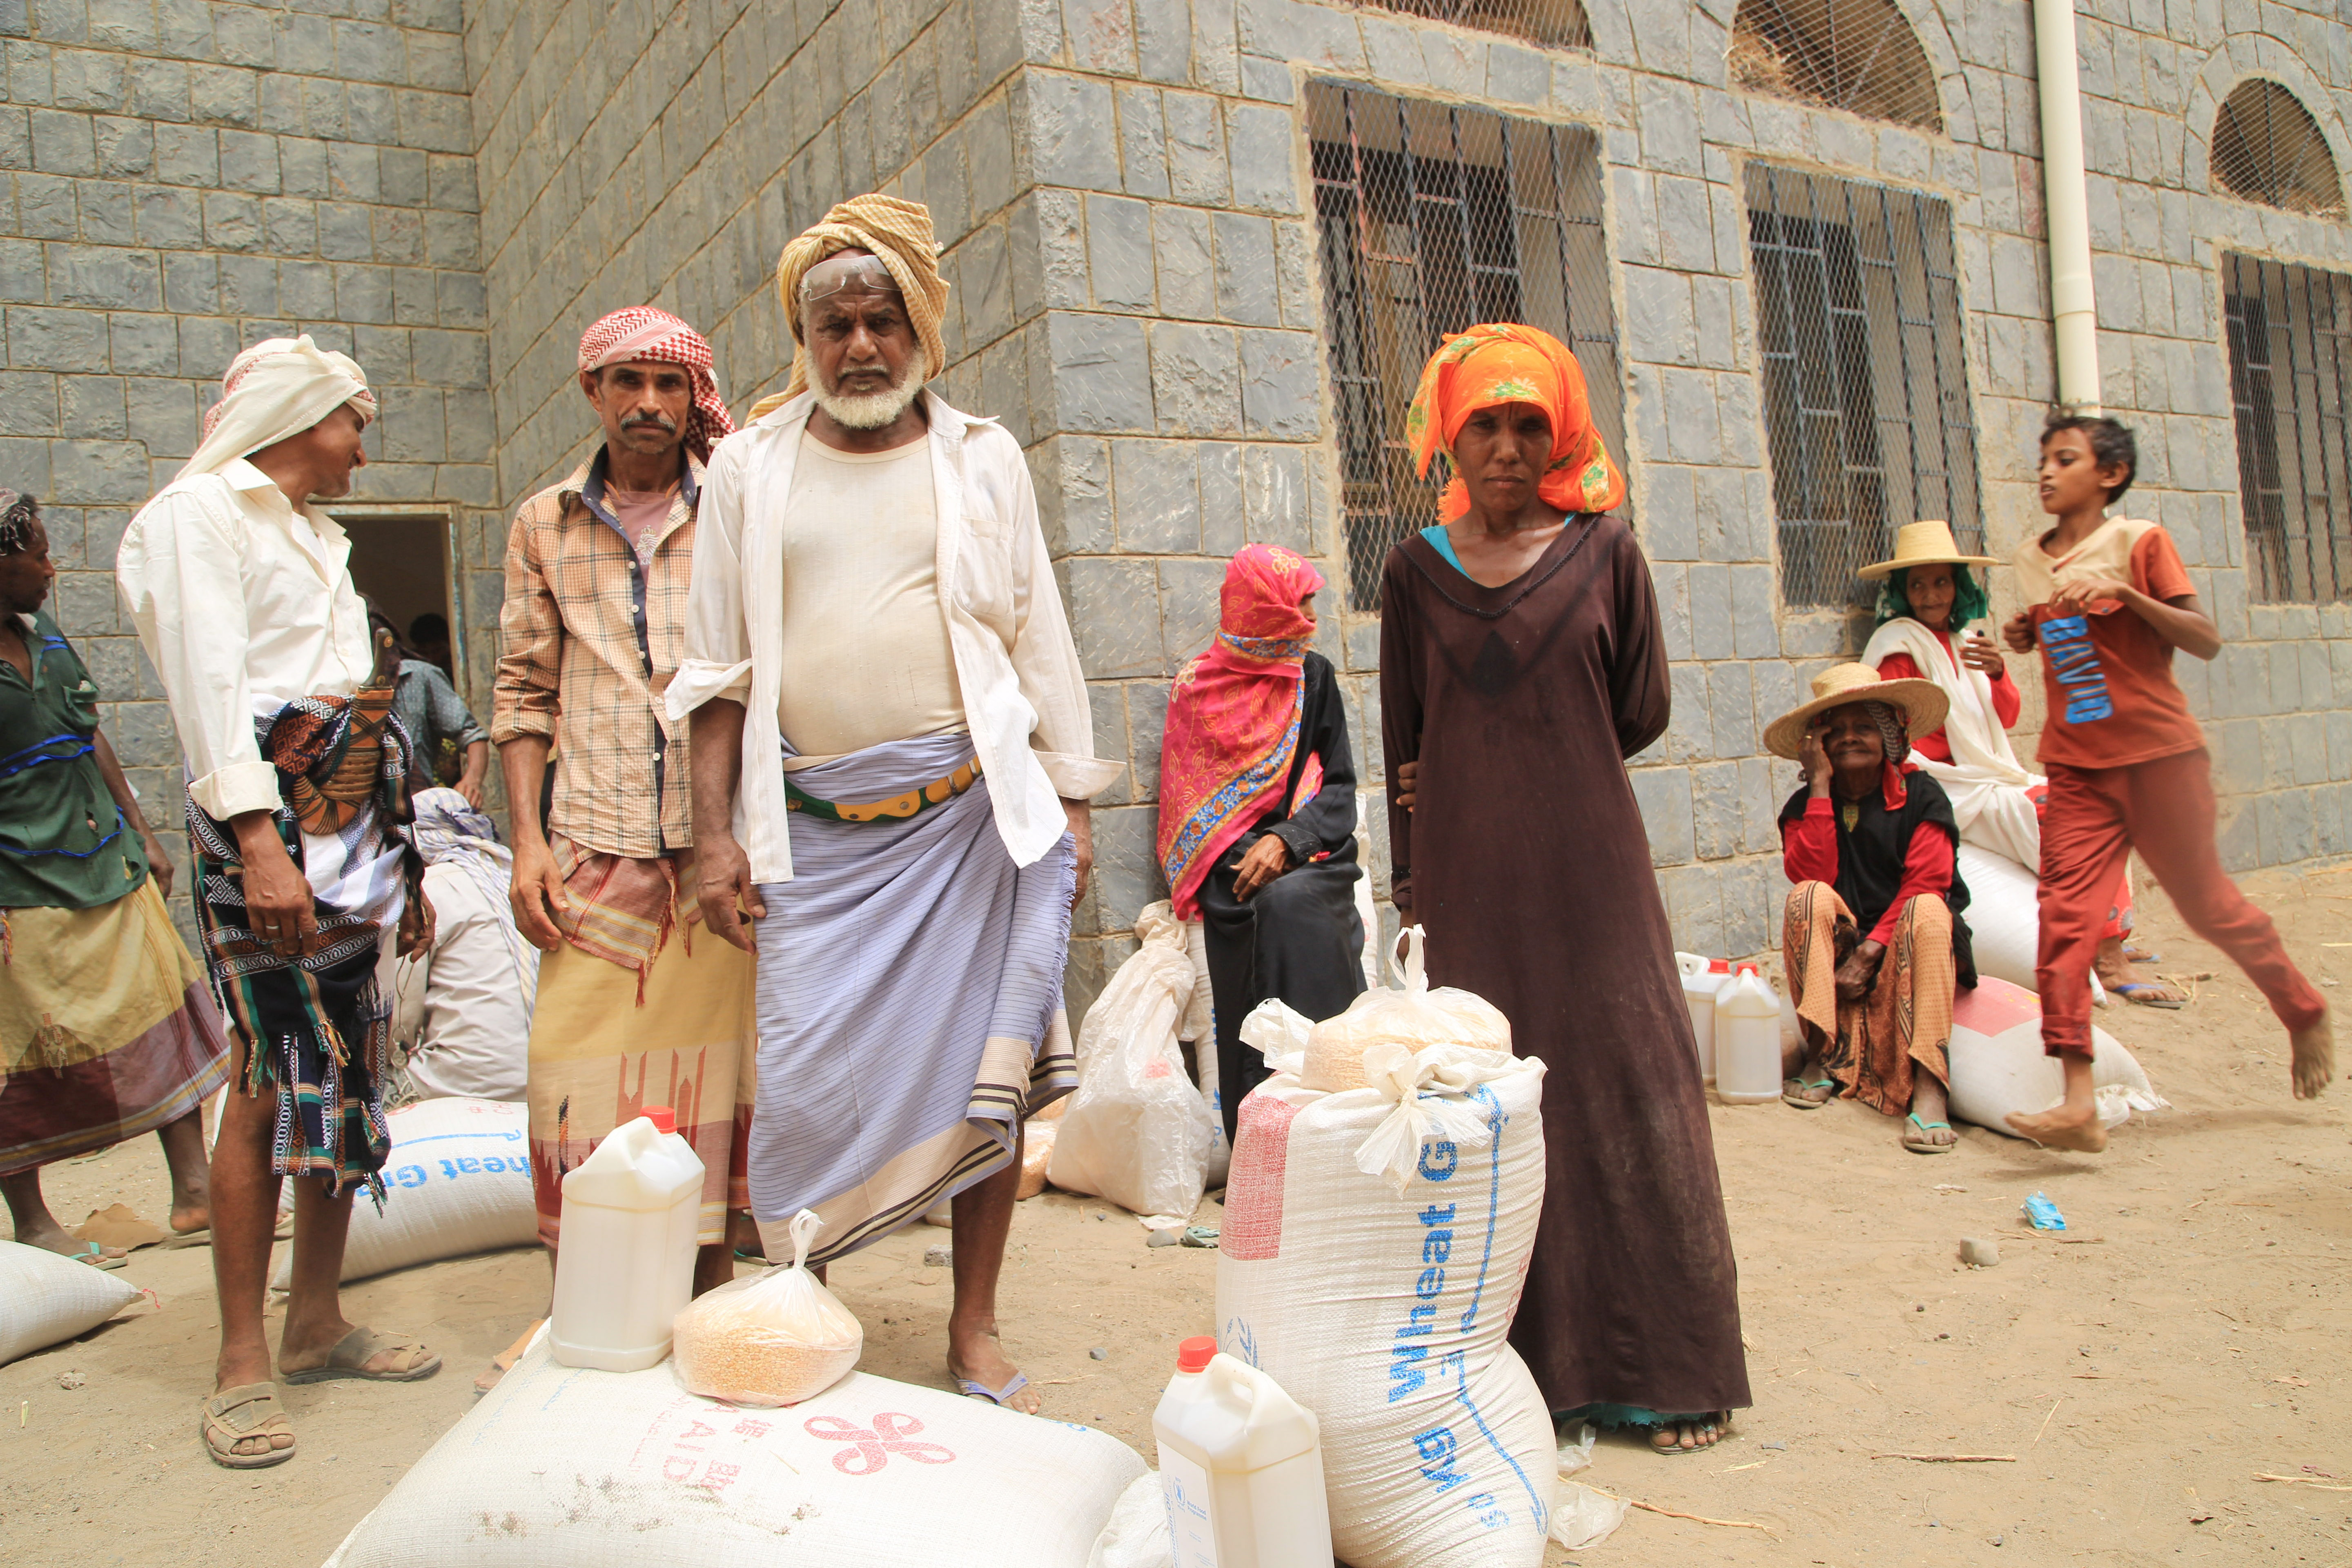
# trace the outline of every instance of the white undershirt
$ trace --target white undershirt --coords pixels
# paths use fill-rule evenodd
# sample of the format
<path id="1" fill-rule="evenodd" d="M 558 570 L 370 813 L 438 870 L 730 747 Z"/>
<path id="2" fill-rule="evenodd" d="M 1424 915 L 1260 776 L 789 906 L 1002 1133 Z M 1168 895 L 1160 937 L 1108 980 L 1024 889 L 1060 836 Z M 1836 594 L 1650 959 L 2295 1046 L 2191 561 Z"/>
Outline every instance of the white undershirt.
<path id="1" fill-rule="evenodd" d="M 885 742 L 965 728 L 966 720 L 936 581 L 937 515 L 928 444 L 920 439 L 882 453 L 842 453 L 804 434 L 783 516 L 782 653 L 778 712 L 782 734 L 804 763 L 844 754 Z"/>

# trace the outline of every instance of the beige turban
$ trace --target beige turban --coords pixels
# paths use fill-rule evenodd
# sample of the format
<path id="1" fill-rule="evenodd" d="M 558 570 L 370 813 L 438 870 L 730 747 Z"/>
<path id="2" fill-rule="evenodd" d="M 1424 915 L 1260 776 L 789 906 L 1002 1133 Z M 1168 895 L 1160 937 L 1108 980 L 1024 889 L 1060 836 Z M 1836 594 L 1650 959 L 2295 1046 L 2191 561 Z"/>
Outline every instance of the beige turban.
<path id="1" fill-rule="evenodd" d="M 352 405 L 364 426 L 377 413 L 377 403 L 358 363 L 342 353 L 318 349 L 310 335 L 263 340 L 235 357 L 223 378 L 223 396 L 205 416 L 200 444 L 177 477 L 215 472 L 236 459 L 312 427 L 341 405 Z"/>
<path id="2" fill-rule="evenodd" d="M 809 371 L 797 297 L 800 279 L 811 268 L 832 255 L 849 249 L 869 250 L 882 261 L 900 290 L 926 357 L 925 381 L 939 375 L 946 366 L 941 321 L 950 286 L 938 271 L 938 248 L 927 206 L 891 196 L 869 193 L 836 204 L 824 218 L 783 247 L 775 273 L 780 300 L 796 348 L 786 390 L 759 401 L 749 416 L 756 420 L 808 387 Z"/>

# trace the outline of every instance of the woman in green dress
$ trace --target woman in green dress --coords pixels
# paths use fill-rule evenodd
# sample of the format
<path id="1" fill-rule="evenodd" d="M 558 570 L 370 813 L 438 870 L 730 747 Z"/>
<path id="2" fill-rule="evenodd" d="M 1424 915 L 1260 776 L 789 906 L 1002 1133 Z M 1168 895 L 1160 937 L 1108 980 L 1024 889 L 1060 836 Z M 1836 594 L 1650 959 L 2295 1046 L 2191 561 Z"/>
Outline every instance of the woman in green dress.
<path id="1" fill-rule="evenodd" d="M 98 688 L 43 605 L 56 574 L 36 500 L 0 489 L 0 1189 L 13 1217 L 15 1239 L 102 1267 L 120 1266 L 121 1252 L 71 1237 L 50 1213 L 40 1191 L 40 1166 L 157 1131 L 173 1174 L 172 1230 L 186 1235 L 208 1227 L 207 1168 L 201 1130 L 201 1102 L 226 1081 L 227 1043 L 203 972 L 171 923 L 164 902 L 173 868 L 97 722 Z"/>

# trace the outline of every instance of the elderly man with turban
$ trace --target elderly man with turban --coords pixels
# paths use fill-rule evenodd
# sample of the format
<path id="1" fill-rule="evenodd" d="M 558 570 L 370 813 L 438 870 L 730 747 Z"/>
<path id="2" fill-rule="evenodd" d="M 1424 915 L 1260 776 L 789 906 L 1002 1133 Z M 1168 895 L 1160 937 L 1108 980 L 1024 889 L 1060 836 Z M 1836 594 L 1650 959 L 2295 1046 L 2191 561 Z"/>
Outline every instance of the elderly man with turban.
<path id="1" fill-rule="evenodd" d="M 1425 367 L 1406 427 L 1423 471 L 1441 455 L 1452 471 L 1433 525 L 1391 550 L 1383 573 L 1381 673 L 1395 903 L 1427 931 L 1429 982 L 1470 989 L 1504 1011 L 1518 1053 L 1543 1058 L 1547 1198 L 1511 1339 L 1559 1415 L 1645 1428 L 1659 1452 L 1684 1454 L 1716 1442 L 1729 1410 L 1748 1404 L 1732 1254 L 1690 1023 L 1675 971 L 1668 920 L 1624 761 L 1660 739 L 1670 719 L 1666 653 L 1647 562 L 1617 509 L 1627 485 L 1594 425 L 1582 371 L 1565 345 L 1536 328 L 1507 323 L 1476 326 L 1444 342 Z"/>
<path id="2" fill-rule="evenodd" d="M 118 553 L 118 586 L 163 685 L 185 755 L 194 906 L 208 973 L 229 1025 L 236 1092 L 224 1101 L 211 1174 L 213 1248 L 222 1326 L 215 1393 L 204 1403 L 201 1434 L 212 1458 L 227 1468 L 258 1468 L 291 1458 L 295 1436 L 275 1393 L 262 1300 L 281 1177 L 296 1177 L 292 1282 L 277 1364 L 279 1381 L 417 1380 L 437 1372 L 441 1360 L 416 1341 L 351 1324 L 341 1315 L 338 1289 L 352 1194 L 364 1184 L 380 1204 L 389 1140 L 383 1110 L 391 996 L 376 978 L 386 947 L 410 951 L 431 941 L 431 909 L 415 887 L 421 868 L 406 840 L 408 755 L 349 567 L 350 540 L 313 500 L 347 495 L 376 403 L 357 363 L 303 337 L 258 342 L 232 361 L 194 457 L 130 523 Z"/>
<path id="3" fill-rule="evenodd" d="M 680 664 L 706 462 L 733 424 L 717 391 L 709 343 L 679 318 L 653 308 L 630 308 L 597 321 L 579 344 L 579 386 L 602 425 L 602 444 L 568 478 L 521 504 L 509 531 L 492 736 L 499 746 L 514 833 L 510 898 L 519 929 L 542 952 L 528 1053 L 530 1142 L 541 1237 L 553 1254 L 559 1241 L 562 1178 L 645 1104 L 667 1105 L 706 1168 L 695 1289 L 704 1290 L 732 1279 L 728 1215 L 741 1206 L 740 1131 L 751 1035 L 750 961 L 722 942 L 693 942 L 691 928 L 710 913 L 697 903 L 688 748 L 662 698 Z M 540 813 L 552 750 L 556 776 L 544 823 Z"/>
<path id="4" fill-rule="evenodd" d="M 698 537 L 685 663 L 668 694 L 673 715 L 691 714 L 702 902 L 716 933 L 757 953 L 760 1088 L 749 1157 L 751 1208 L 767 1234 L 805 1207 L 825 1219 L 811 1261 L 838 1258 L 890 1233 L 953 1194 L 955 1296 L 946 1362 L 965 1393 L 1028 1412 L 1039 1402 L 999 1344 L 993 1300 L 1018 1180 L 1023 1119 L 1076 1085 L 1060 993 L 1069 916 L 1092 859 L 1087 799 L 1119 771 L 1094 757 L 1086 691 L 1018 444 L 993 422 L 954 410 L 923 385 L 944 366 L 938 321 L 945 293 L 926 208 L 871 195 L 844 203 L 783 250 L 777 280 L 796 350 L 788 394 L 722 448 L 710 471 L 707 525 Z"/>

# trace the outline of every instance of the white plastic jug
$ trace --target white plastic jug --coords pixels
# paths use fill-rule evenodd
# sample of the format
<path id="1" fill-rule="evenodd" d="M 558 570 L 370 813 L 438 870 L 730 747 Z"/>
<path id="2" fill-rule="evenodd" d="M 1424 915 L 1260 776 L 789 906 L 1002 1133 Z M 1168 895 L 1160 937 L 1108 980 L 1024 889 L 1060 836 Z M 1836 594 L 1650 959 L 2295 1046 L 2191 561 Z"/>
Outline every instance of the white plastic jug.
<path id="1" fill-rule="evenodd" d="M 608 1134 L 583 1163 L 563 1177 L 560 1239 L 549 1335 L 551 1355 L 565 1365 L 630 1373 L 656 1364 L 670 1352 L 673 1321 L 691 1300 L 705 1167 L 689 1144 L 675 1131 L 675 1112 L 668 1107 L 646 1106 L 639 1116 Z"/>
<path id="2" fill-rule="evenodd" d="M 1675 960 L 1690 1019 L 1703 1081 L 1712 1083 L 1717 1077 L 1715 1020 L 1717 994 L 1731 979 L 1727 962 L 1677 951 Z"/>
<path id="3" fill-rule="evenodd" d="M 1290 1568 L 1333 1560 L 1318 1420 L 1265 1373 L 1233 1356 L 1217 1352 L 1215 1339 L 1202 1335 L 1181 1342 L 1177 1369 L 1155 1411 L 1153 1425 L 1170 1521 L 1174 1568 Z"/>
<path id="4" fill-rule="evenodd" d="M 1717 1098 L 1728 1104 L 1759 1103 L 1779 1098 L 1781 1081 L 1780 1013 L 1779 999 L 1753 964 L 1741 964 L 1734 980 L 1718 993 L 1715 1005 Z"/>

